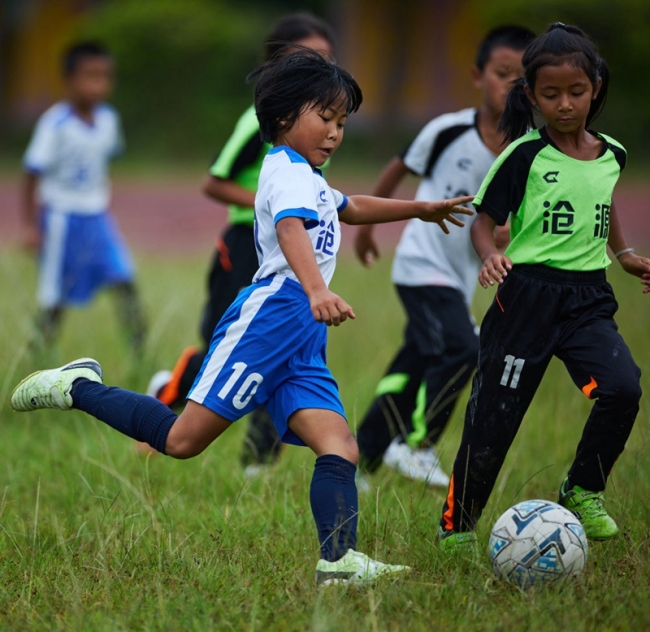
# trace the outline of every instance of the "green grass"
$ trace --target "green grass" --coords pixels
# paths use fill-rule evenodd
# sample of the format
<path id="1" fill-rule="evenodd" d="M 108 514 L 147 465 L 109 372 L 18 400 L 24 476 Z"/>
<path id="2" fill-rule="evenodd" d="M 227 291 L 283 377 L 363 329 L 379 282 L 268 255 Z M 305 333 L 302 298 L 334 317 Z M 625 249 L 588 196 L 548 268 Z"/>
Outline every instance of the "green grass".
<path id="1" fill-rule="evenodd" d="M 238 458 L 245 421 L 237 425 L 201 456 L 188 462 L 138 457 L 130 441 L 82 413 L 50 411 L 16 415 L 9 409 L 8 394 L 18 380 L 44 362 L 55 364 L 87 354 L 103 363 L 107 383 L 143 390 L 152 371 L 170 365 L 184 346 L 195 341 L 208 258 L 140 261 L 140 281 L 149 316 L 151 334 L 143 357 L 134 358 L 121 338 L 106 295 L 89 309 L 70 313 L 59 345 L 37 362 L 25 352 L 33 304 L 34 273 L 30 261 L 14 250 L 0 253 L 0 350 L 0 629 L 5 630 L 432 630 L 607 630 L 646 629 L 650 624 L 646 603 L 650 600 L 650 466 L 648 462 L 650 406 L 645 398 L 632 436 L 611 477 L 606 503 L 624 531 L 616 541 L 591 545 L 587 569 L 580 581 L 526 594 L 494 580 L 486 553 L 477 561 L 449 561 L 435 548 L 435 532 L 444 495 L 381 470 L 373 479 L 377 490 L 361 498 L 359 549 L 384 561 L 412 564 L 416 570 L 406 581 L 357 591 L 315 590 L 313 576 L 319 548 L 307 498 L 314 458 L 308 450 L 288 446 L 274 472 L 257 480 L 244 480 Z M 497 516 L 516 501 L 537 497 L 556 499 L 557 488 L 572 459 L 589 406 L 558 362 L 552 364 L 508 457 L 478 530 L 482 548 Z M 354 305 L 358 319 L 330 332 L 329 359 L 353 427 L 359 422 L 380 376 L 400 341 L 403 317 L 389 280 L 388 257 L 371 272 L 346 259 L 341 262 L 332 288 Z M 611 276 L 620 304 L 619 325 L 642 369 L 644 390 L 650 386 L 650 334 L 647 328 L 647 300 L 636 281 L 613 269 Z M 440 446 L 442 463 L 449 471 L 460 435 L 466 393 Z M 479 313 L 483 312 L 491 296 L 479 291 Z"/>

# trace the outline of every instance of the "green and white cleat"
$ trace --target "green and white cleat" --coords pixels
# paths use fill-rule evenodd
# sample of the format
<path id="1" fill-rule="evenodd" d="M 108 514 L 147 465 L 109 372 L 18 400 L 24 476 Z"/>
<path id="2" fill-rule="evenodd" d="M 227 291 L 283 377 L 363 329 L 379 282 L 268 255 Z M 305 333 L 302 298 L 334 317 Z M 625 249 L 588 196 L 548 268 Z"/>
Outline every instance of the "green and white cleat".
<path id="1" fill-rule="evenodd" d="M 446 553 L 452 554 L 469 555 L 476 555 L 478 552 L 478 542 L 476 533 L 473 531 L 459 532 L 443 530 L 440 526 L 437 535 L 437 539 L 439 548 Z"/>
<path id="2" fill-rule="evenodd" d="M 98 362 L 91 358 L 82 358 L 55 369 L 38 371 L 23 379 L 14 390 L 11 396 L 11 407 L 18 412 L 24 412 L 47 408 L 55 408 L 68 411 L 72 406 L 71 388 L 76 379 L 84 378 L 96 382 L 102 383 L 102 369 Z"/>
<path id="3" fill-rule="evenodd" d="M 360 552 L 350 549 L 345 555 L 334 563 L 321 559 L 316 565 L 316 583 L 318 587 L 333 585 L 360 585 L 370 583 L 380 579 L 402 575 L 411 571 L 410 566 L 385 564 L 372 559 Z"/>
<path id="4" fill-rule="evenodd" d="M 581 523 L 588 539 L 595 540 L 605 540 L 615 536 L 620 532 L 616 522 L 609 516 L 603 505 L 604 500 L 602 492 L 591 492 L 576 485 L 570 490 L 565 489 L 568 483 L 568 478 L 561 484 L 558 503 L 573 513 Z"/>

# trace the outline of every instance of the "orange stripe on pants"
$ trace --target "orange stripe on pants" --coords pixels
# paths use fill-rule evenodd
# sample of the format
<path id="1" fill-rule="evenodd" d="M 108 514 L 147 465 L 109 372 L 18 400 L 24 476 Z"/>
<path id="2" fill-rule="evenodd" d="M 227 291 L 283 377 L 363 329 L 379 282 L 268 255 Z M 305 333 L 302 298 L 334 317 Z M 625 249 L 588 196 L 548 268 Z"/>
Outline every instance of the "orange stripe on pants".
<path id="1" fill-rule="evenodd" d="M 443 517 L 446 532 L 453 530 L 453 522 L 454 500 L 454 477 L 453 472 L 450 480 L 448 492 L 446 500 L 447 506 L 447 510 L 444 512 Z"/>
<path id="2" fill-rule="evenodd" d="M 591 381 L 581 389 L 584 394 L 589 398 L 591 398 L 591 394 L 594 389 L 597 388 L 598 385 L 596 381 L 593 377 L 591 377 Z"/>

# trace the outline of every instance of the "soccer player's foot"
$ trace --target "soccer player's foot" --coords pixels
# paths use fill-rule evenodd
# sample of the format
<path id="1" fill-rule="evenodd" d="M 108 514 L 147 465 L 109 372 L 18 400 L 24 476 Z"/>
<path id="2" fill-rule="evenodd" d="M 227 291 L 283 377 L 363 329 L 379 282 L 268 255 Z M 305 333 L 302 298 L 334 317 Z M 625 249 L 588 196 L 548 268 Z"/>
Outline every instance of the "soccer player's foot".
<path id="1" fill-rule="evenodd" d="M 171 379 L 172 375 L 172 372 L 168 370 L 160 370 L 153 375 L 148 384 L 146 392 L 147 395 L 158 399 L 161 392 L 167 385 Z"/>
<path id="2" fill-rule="evenodd" d="M 396 470 L 405 477 L 417 481 L 421 481 L 433 486 L 447 487 L 449 483 L 449 478 L 440 466 L 439 460 L 433 448 L 414 449 L 396 437 L 390 445 L 383 457 L 383 461 L 386 466 Z"/>
<path id="3" fill-rule="evenodd" d="M 370 492 L 372 488 L 372 485 L 370 481 L 370 477 L 366 474 L 358 469 L 355 475 L 355 481 L 358 493 L 363 494 Z"/>
<path id="4" fill-rule="evenodd" d="M 597 540 L 606 540 L 618 534 L 619 529 L 615 522 L 608 514 L 603 505 L 604 500 L 602 492 L 592 492 L 575 485 L 572 489 L 567 489 L 568 483 L 568 478 L 561 484 L 559 495 L 559 503 L 570 511 L 580 520 L 588 539 Z"/>
<path id="5" fill-rule="evenodd" d="M 11 406 L 15 411 L 23 412 L 46 408 L 55 408 L 63 410 L 71 409 L 73 403 L 71 392 L 74 381 L 83 378 L 97 382 L 102 383 L 102 372 L 101 367 L 97 361 L 91 358 L 82 358 L 55 369 L 38 371 L 23 379 L 14 390 L 11 396 Z"/>
<path id="6" fill-rule="evenodd" d="M 410 566 L 385 564 L 372 559 L 360 552 L 349 549 L 345 555 L 337 561 L 331 562 L 321 559 L 316 565 L 316 581 L 317 587 L 332 585 L 356 585 L 370 583 L 384 578 L 397 577 L 411 571 Z"/>
<path id="7" fill-rule="evenodd" d="M 244 476 L 247 478 L 257 478 L 262 476 L 270 471 L 273 465 L 269 463 L 261 463 L 257 462 L 255 463 L 250 463 L 244 467 Z"/>
<path id="8" fill-rule="evenodd" d="M 439 548 L 446 553 L 457 554 L 468 554 L 475 555 L 478 551 L 478 541 L 475 531 L 458 532 L 445 530 L 441 527 L 438 528 L 437 539 Z"/>
<path id="9" fill-rule="evenodd" d="M 160 385 L 155 396 L 160 401 L 171 408 L 184 403 L 184 399 L 187 393 L 181 392 L 181 382 L 191 360 L 198 352 L 198 347 L 191 346 L 184 349 L 168 377 L 166 383 Z M 158 372 L 151 380 L 150 385 L 153 389 L 152 381 L 158 376 L 158 380 L 163 381 L 165 377 L 163 372 Z"/>

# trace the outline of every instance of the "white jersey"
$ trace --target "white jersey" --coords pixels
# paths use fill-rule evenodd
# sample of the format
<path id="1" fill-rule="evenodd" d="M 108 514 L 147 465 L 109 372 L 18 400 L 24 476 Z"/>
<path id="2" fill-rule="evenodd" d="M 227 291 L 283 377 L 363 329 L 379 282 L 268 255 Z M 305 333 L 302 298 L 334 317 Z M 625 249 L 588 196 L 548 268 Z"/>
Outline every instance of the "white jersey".
<path id="1" fill-rule="evenodd" d="M 438 117 L 427 124 L 402 156 L 405 165 L 422 179 L 414 199 L 430 201 L 475 194 L 478 190 L 496 157 L 485 145 L 480 137 L 476 124 L 477 110 L 471 108 Z M 392 279 L 395 284 L 410 286 L 442 286 L 455 288 L 463 294 L 467 304 L 471 303 L 481 263 L 472 245 L 469 230 L 475 216 L 458 216 L 466 225 L 462 228 L 449 225 L 450 235 L 443 233 L 439 226 L 416 219 L 410 221 L 404 231 L 397 248 L 392 270 Z"/>
<path id="2" fill-rule="evenodd" d="M 39 176 L 39 195 L 40 203 L 58 213 L 97 214 L 108 210 L 110 191 L 108 172 L 108 161 L 123 150 L 123 141 L 118 113 L 112 107 L 105 104 L 98 105 L 93 112 L 93 124 L 83 121 L 68 103 L 60 102 L 48 109 L 40 118 L 24 157 L 24 165 L 27 170 Z"/>
<path id="3" fill-rule="evenodd" d="M 275 274 L 298 280 L 279 247 L 275 226 L 278 221 L 285 217 L 296 217 L 304 219 L 304 224 L 313 246 L 316 260 L 325 283 L 329 285 L 336 266 L 336 256 L 340 245 L 341 235 L 338 215 L 347 205 L 347 197 L 329 186 L 319 171 L 312 168 L 302 156 L 287 146 L 279 146 L 271 149 L 263 161 L 255 201 L 255 215 L 254 234 L 260 267 L 254 277 L 253 282 Z"/>

